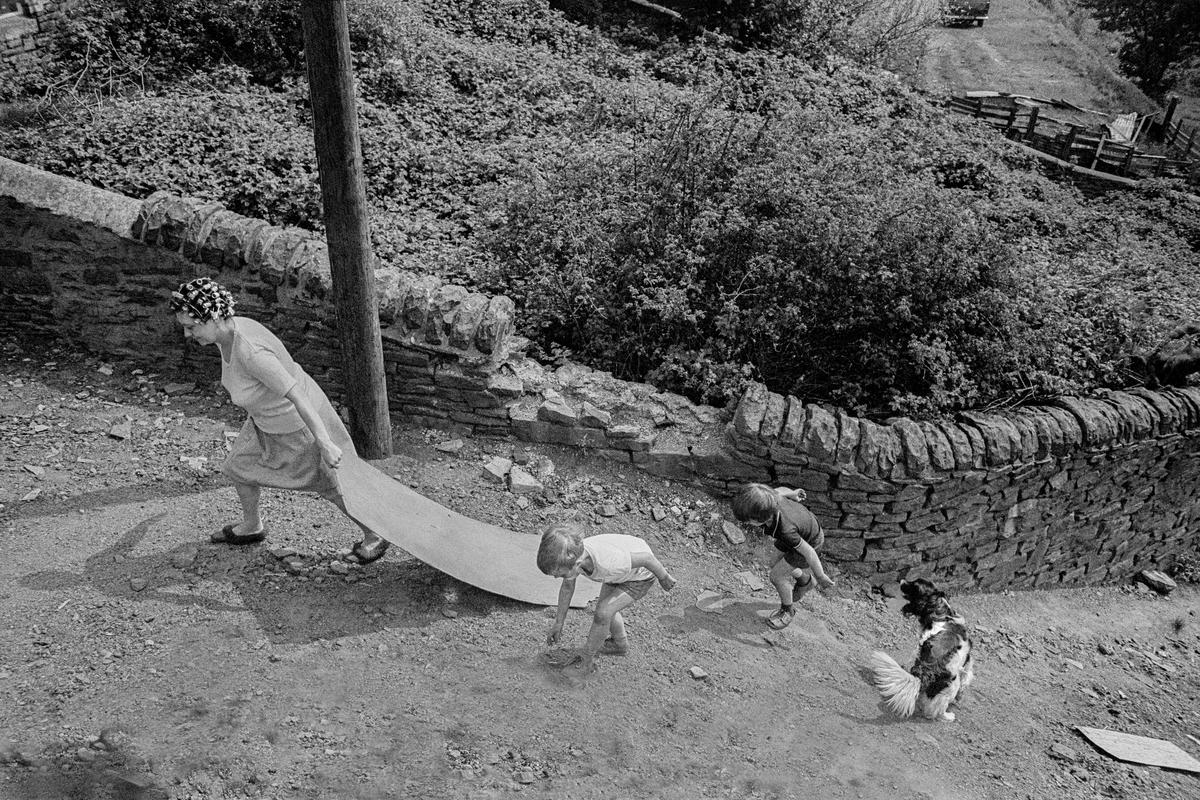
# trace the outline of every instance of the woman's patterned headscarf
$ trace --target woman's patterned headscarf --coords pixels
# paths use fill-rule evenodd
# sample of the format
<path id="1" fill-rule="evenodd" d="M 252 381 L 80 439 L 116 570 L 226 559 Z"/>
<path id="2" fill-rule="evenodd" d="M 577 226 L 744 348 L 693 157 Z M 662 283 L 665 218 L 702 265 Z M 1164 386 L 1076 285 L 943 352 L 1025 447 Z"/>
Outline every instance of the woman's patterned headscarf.
<path id="1" fill-rule="evenodd" d="M 172 312 L 185 312 L 198 322 L 203 323 L 213 320 L 225 319 L 232 316 L 235 303 L 233 296 L 226 288 L 206 277 L 197 278 L 180 285 L 178 290 L 172 292 L 170 307 Z"/>

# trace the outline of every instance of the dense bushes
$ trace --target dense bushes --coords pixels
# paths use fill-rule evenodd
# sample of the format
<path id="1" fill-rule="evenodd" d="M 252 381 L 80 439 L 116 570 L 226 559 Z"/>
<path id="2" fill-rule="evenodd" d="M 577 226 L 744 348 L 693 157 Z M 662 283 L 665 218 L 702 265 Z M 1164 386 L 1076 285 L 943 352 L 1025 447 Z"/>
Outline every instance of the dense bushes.
<path id="1" fill-rule="evenodd" d="M 9 83 L 9 89 L 27 94 L 114 93 L 130 88 L 151 89 L 225 65 L 240 66 L 253 81 L 275 85 L 286 75 L 302 68 L 302 40 L 297 12 L 300 0 L 228 0 L 216 3 L 205 0 L 74 0 L 56 31 L 56 35 L 38 68 L 26 71 Z"/>
<path id="2" fill-rule="evenodd" d="M 863 412 L 925 414 L 1123 382 L 1125 356 L 1151 347 L 1166 329 L 1197 316 L 1200 217 L 1195 202 L 1166 184 L 1085 203 L 1073 189 L 1050 182 L 989 132 L 934 111 L 892 77 L 811 51 L 804 57 L 744 46 L 727 35 L 606 37 L 548 10 L 544 0 L 354 0 L 352 22 L 374 248 L 381 261 L 512 294 L 522 308 L 518 320 L 543 357 L 573 356 L 586 363 L 719 404 L 735 396 L 747 379 Z M 319 201 L 302 66 L 288 46 L 293 0 L 253 0 L 223 5 L 183 3 L 138 26 L 128 14 L 151 0 L 123 0 L 103 6 L 126 15 L 107 40 L 114 52 L 141 58 L 156 90 L 50 107 L 40 124 L 0 131 L 0 149 L 14 158 L 138 197 L 161 188 L 218 201 L 241 213 L 319 230 Z M 146 44 L 145 31 L 201 31 L 208 25 L 238 56 L 183 42 Z M 222 27 L 224 19 L 260 19 L 271 34 L 258 38 Z"/>
<path id="3" fill-rule="evenodd" d="M 99 116 L 82 127 L 78 116 L 48 121 L 42 125 L 9 131 L 3 137 L 4 149 L 30 164 L 135 197 L 142 197 L 160 189 L 220 202 L 236 212 L 285 224 L 320 229 L 320 198 L 310 127 L 301 115 L 301 99 L 290 94 L 245 90 L 113 99 Z"/>
<path id="4" fill-rule="evenodd" d="M 746 379 L 760 378 L 778 390 L 828 398 L 859 411 L 882 408 L 917 413 L 978 402 L 999 387 L 1014 388 L 1010 376 L 1022 367 L 1023 327 L 1016 314 L 1013 255 L 968 194 L 944 185 L 971 155 L 966 147 L 946 164 L 925 161 L 914 141 L 927 121 L 881 127 L 845 120 L 832 130 L 821 77 L 808 72 L 802 102 L 779 91 L 772 102 L 780 110 L 769 118 L 721 110 L 723 97 L 682 107 L 641 136 L 595 142 L 568 155 L 509 197 L 504 216 L 485 241 L 493 256 L 492 285 L 515 296 L 524 308 L 523 322 L 538 342 L 556 342 L 588 362 L 718 403 L 736 397 Z M 877 161 L 875 147 L 893 153 L 890 164 Z"/>

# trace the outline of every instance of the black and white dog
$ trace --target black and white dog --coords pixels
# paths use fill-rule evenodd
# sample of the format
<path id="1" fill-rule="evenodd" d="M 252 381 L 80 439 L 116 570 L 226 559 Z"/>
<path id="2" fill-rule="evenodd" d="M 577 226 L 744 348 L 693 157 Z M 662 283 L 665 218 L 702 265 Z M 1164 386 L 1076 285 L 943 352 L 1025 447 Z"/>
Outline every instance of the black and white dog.
<path id="1" fill-rule="evenodd" d="M 918 711 L 929 719 L 955 720 L 955 715 L 947 709 L 961 696 L 973 679 L 972 646 L 963 617 L 952 609 L 943 593 L 927 580 L 919 579 L 912 581 L 901 581 L 901 590 L 907 602 L 901 613 L 917 617 L 920 626 L 919 653 L 911 671 L 906 671 L 887 654 L 877 651 L 872 654 L 871 663 L 875 684 L 889 709 L 899 717 L 908 718 Z"/>

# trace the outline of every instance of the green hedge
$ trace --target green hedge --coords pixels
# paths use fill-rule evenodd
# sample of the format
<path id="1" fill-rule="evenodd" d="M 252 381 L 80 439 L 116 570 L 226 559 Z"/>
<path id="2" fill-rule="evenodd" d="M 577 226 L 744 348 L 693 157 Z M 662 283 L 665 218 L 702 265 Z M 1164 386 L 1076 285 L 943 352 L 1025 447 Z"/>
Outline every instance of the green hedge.
<path id="1" fill-rule="evenodd" d="M 543 359 L 567 357 L 717 404 L 733 399 L 750 378 L 811 400 L 828 400 L 861 413 L 926 415 L 1128 382 L 1127 355 L 1150 349 L 1167 330 L 1197 317 L 1200 209 L 1182 187 L 1162 183 L 1088 202 L 1072 188 L 1051 182 L 991 132 L 936 111 L 890 76 L 831 57 L 801 57 L 734 45 L 726 38 L 609 37 L 564 19 L 540 0 L 356 1 L 352 21 L 374 248 L 382 262 L 510 294 L 520 306 L 519 323 Z M 29 123 L 0 130 L 0 148 L 13 158 L 137 197 L 161 189 L 216 200 L 243 214 L 320 230 L 319 201 L 303 72 L 279 44 L 291 36 L 287 0 L 211 5 L 178 3 L 137 29 L 127 11 L 152 4 L 127 0 L 102 6 L 126 9 L 112 52 L 145 57 L 156 88 L 55 104 Z M 148 51 L 142 35 L 151 30 L 215 30 L 246 45 L 237 58 L 180 41 Z M 267 22 L 262 40 L 212 25 L 240 14 Z"/>

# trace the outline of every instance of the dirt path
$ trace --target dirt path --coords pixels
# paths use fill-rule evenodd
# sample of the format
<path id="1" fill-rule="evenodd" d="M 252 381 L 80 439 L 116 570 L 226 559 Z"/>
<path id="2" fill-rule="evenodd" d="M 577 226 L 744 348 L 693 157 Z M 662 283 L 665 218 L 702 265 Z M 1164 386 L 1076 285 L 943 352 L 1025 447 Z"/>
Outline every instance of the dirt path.
<path id="1" fill-rule="evenodd" d="M 1114 71 L 1110 61 L 1090 48 L 1049 8 L 1036 0 L 996 0 L 991 3 L 990 16 L 982 27 L 934 28 L 917 76 L 922 88 L 939 95 L 975 90 L 993 90 L 1067 101 L 1081 107 L 1115 114 L 1135 110 L 1145 112 L 1153 109 L 1153 103 Z"/>
<path id="2" fill-rule="evenodd" d="M 1200 591 L 1183 586 L 1168 599 L 1119 588 L 955 597 L 975 627 L 980 676 L 955 725 L 893 720 L 883 712 L 859 665 L 875 647 L 907 660 L 915 648 L 910 626 L 871 588 L 844 581 L 838 593 L 809 598 L 791 629 L 770 635 L 758 616 L 772 607 L 770 589 L 753 590 L 738 574 L 765 577 L 746 549 L 729 546 L 709 525 L 710 514 L 727 510 L 701 493 L 573 452 L 497 440 L 467 440 L 453 456 L 435 448 L 450 437 L 420 428 L 399 432 L 399 452 L 384 467 L 422 492 L 463 513 L 529 532 L 566 513 L 648 539 L 681 580 L 674 593 L 654 592 L 628 615 L 634 650 L 626 659 L 608 659 L 584 688 L 574 686 L 539 660 L 548 612 L 479 592 L 396 552 L 365 568 L 340 566 L 335 553 L 352 541 L 351 531 L 329 506 L 304 496 L 272 494 L 265 505 L 272 534 L 266 546 L 238 549 L 207 544 L 207 533 L 233 514 L 234 494 L 210 471 L 239 415 L 195 375 L 135 375 L 133 366 L 9 346 L 0 374 L 0 798 L 488 798 L 520 793 L 556 798 L 862 798 L 866 800 L 1067 800 L 1195 796 L 1200 778 L 1110 761 L 1086 745 L 1070 727 L 1080 724 L 1166 738 L 1199 755 L 1187 735 L 1200 736 Z M 528 505 L 481 477 L 481 464 L 494 453 L 552 459 L 549 497 Z M 716 590 L 729 601 L 717 614 L 698 609 L 696 596 Z M 568 637 L 579 643 L 588 619 L 581 611 L 568 618 Z M 112 438 L 112 424 L 129 421 L 128 437 Z M 596 513 L 604 502 L 617 506 L 616 517 Z"/>

